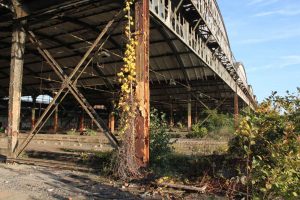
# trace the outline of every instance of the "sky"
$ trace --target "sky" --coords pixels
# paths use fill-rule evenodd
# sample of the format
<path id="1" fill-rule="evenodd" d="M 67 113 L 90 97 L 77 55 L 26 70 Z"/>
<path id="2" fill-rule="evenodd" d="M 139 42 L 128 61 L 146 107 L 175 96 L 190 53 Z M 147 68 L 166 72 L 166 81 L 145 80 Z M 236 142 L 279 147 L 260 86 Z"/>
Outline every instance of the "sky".
<path id="1" fill-rule="evenodd" d="M 237 61 L 241 61 L 244 65 L 246 70 L 249 84 L 253 86 L 254 93 L 260 101 L 269 96 L 273 90 L 282 95 L 288 90 L 295 93 L 297 87 L 300 87 L 300 0 L 217 0 L 226 26 L 232 51 Z"/>

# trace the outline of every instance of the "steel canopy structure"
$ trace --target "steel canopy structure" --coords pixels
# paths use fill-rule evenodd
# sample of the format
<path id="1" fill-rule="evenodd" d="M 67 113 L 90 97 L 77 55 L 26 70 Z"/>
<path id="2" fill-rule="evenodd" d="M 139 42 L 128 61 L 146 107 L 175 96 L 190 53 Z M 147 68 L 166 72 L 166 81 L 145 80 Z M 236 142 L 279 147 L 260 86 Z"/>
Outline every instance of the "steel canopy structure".
<path id="1" fill-rule="evenodd" d="M 97 45 L 98 51 L 94 48 L 83 63 L 87 67 L 76 72 L 81 75 L 72 83 L 84 97 L 91 107 L 104 106 L 107 113 L 111 112 L 113 105 L 118 99 L 119 87 L 116 74 L 120 71 L 123 64 L 123 54 L 125 46 L 124 33 L 124 14 L 116 15 L 122 10 L 124 1 L 120 0 L 111 1 L 105 0 L 53 0 L 49 1 L 27 0 L 2 0 L 0 8 L 0 85 L 1 109 L 7 113 L 8 100 L 12 101 L 14 78 L 19 81 L 19 89 L 20 95 L 16 95 L 14 100 L 20 101 L 20 96 L 31 96 L 36 97 L 41 94 L 47 94 L 54 97 L 60 89 L 64 80 L 59 78 L 49 63 L 37 48 L 37 44 L 41 50 L 49 53 L 58 64 L 62 71 L 63 76 L 69 77 L 89 48 L 93 46 L 94 42 L 101 32 L 105 30 Z M 149 63 L 150 105 L 171 115 L 177 112 L 179 116 L 195 116 L 203 110 L 217 108 L 223 112 L 238 113 L 238 108 L 248 106 L 254 108 L 256 104 L 256 99 L 248 82 L 246 72 L 242 63 L 236 61 L 231 50 L 230 45 L 222 15 L 215 0 L 148 0 L 150 17 L 149 36 L 149 51 L 147 55 L 142 52 L 137 52 L 149 57 Z M 24 33 L 24 37 L 19 35 L 19 39 L 24 40 L 24 53 L 14 49 L 16 26 L 21 24 L 27 32 L 34 34 L 30 36 Z M 65 110 L 71 110 L 78 107 L 78 101 L 71 95 L 65 95 L 61 104 Z M 17 73 L 13 70 L 19 66 L 25 66 Z M 14 59 L 25 62 L 15 65 Z M 13 77 L 12 73 L 19 74 L 18 77 Z M 22 113 L 26 104 L 22 104 Z M 31 40 L 36 39 L 36 46 Z M 109 118 L 108 115 L 104 115 L 105 120 Z M 17 41 L 19 46 L 23 42 Z M 20 28 L 18 33 L 23 33 Z M 192 123 L 190 118 L 187 123 Z M 110 21 L 111 25 L 106 27 Z"/>

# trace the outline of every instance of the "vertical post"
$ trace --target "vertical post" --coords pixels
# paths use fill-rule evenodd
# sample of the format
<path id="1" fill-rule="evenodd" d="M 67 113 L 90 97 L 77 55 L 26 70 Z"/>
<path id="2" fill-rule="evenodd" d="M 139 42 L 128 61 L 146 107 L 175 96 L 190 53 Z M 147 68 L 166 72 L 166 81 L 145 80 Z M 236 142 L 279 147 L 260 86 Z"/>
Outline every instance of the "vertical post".
<path id="1" fill-rule="evenodd" d="M 195 105 L 195 110 L 194 123 L 197 124 L 198 122 L 198 105 L 196 100 Z"/>
<path id="2" fill-rule="evenodd" d="M 110 112 L 109 117 L 109 129 L 111 133 L 114 133 L 115 129 L 115 117 L 113 112 Z"/>
<path id="3" fill-rule="evenodd" d="M 94 122 L 95 121 L 91 120 L 91 127 L 92 131 L 94 128 Z"/>
<path id="4" fill-rule="evenodd" d="M 84 114 L 82 111 L 82 114 L 80 116 L 79 125 L 79 129 L 80 133 L 83 133 L 84 131 Z"/>
<path id="5" fill-rule="evenodd" d="M 58 128 L 58 120 L 59 122 L 58 118 L 58 115 L 59 111 L 58 113 L 59 109 L 58 111 L 58 105 L 55 109 L 54 116 L 53 121 L 54 119 L 53 128 L 54 132 L 56 135 Z"/>
<path id="6" fill-rule="evenodd" d="M 188 132 L 190 132 L 192 128 L 192 119 L 191 104 L 191 96 L 189 93 L 188 106 L 188 110 L 187 114 L 188 114 L 187 118 L 188 118 L 187 122 L 188 122 L 187 126 L 188 128 Z"/>
<path id="7" fill-rule="evenodd" d="M 172 129 L 174 125 L 174 120 L 173 107 L 173 103 L 171 100 L 170 107 L 170 128 Z"/>
<path id="8" fill-rule="evenodd" d="M 15 20 L 13 26 L 12 41 L 11 56 L 10 77 L 9 90 L 9 94 L 8 117 L 8 149 L 11 157 L 16 157 L 14 152 L 18 144 L 18 139 L 20 124 L 21 102 L 22 85 L 23 69 L 24 58 L 25 44 L 26 35 L 22 26 L 27 22 Z M 20 9 L 16 9 L 16 17 L 21 17 Z"/>
<path id="9" fill-rule="evenodd" d="M 138 44 L 136 48 L 136 78 L 137 82 L 136 93 L 136 98 L 138 103 L 138 107 L 139 111 L 136 117 L 136 138 L 135 143 L 136 155 L 138 162 L 141 167 L 147 167 L 149 163 L 149 135 L 150 113 L 150 107 L 149 74 L 149 0 L 137 0 L 135 4 L 135 24 L 137 36 L 137 40 Z"/>
<path id="10" fill-rule="evenodd" d="M 234 125 L 236 130 L 238 127 L 238 120 L 239 110 L 238 103 L 239 105 L 238 101 L 237 86 L 236 84 L 236 90 L 234 96 Z"/>
<path id="11" fill-rule="evenodd" d="M 32 113 L 31 120 L 31 129 L 33 129 L 35 125 L 36 119 L 35 120 L 36 110 L 36 97 L 34 96 L 32 96 L 32 111 L 31 115 Z"/>

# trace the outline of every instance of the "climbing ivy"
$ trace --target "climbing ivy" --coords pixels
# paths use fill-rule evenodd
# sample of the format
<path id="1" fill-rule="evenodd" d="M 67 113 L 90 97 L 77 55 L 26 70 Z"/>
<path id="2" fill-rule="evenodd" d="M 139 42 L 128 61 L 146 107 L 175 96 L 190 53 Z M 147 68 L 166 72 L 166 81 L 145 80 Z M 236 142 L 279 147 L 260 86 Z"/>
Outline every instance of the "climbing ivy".
<path id="1" fill-rule="evenodd" d="M 124 59 L 123 57 L 124 64 L 120 72 L 116 75 L 118 76 L 118 80 L 121 85 L 120 100 L 119 98 L 118 108 L 121 114 L 121 134 L 123 134 L 128 128 L 129 123 L 128 123 L 131 118 L 135 117 L 135 111 L 136 107 L 135 102 L 135 98 L 136 76 L 136 48 L 137 42 L 136 38 L 131 31 L 131 30 L 134 25 L 133 17 L 131 15 L 131 7 L 135 0 L 125 0 L 125 6 L 124 11 L 128 14 L 124 15 L 127 20 L 125 27 L 125 35 L 127 39 L 125 54 Z"/>
<path id="2" fill-rule="evenodd" d="M 116 167 L 117 176 L 122 179 L 126 180 L 140 177 L 139 167 L 138 162 L 135 155 L 135 123 L 137 110 L 136 95 L 136 51 L 137 39 L 135 35 L 132 31 L 134 27 L 134 20 L 131 14 L 131 8 L 135 1 L 133 0 L 126 0 L 124 10 L 126 13 L 125 17 L 127 20 L 125 27 L 126 47 L 124 56 L 123 60 L 124 64 L 120 72 L 116 75 L 118 76 L 118 80 L 121 86 L 119 102 L 118 103 L 118 108 L 120 115 L 120 121 L 119 126 L 122 143 L 119 149 L 117 166 Z"/>

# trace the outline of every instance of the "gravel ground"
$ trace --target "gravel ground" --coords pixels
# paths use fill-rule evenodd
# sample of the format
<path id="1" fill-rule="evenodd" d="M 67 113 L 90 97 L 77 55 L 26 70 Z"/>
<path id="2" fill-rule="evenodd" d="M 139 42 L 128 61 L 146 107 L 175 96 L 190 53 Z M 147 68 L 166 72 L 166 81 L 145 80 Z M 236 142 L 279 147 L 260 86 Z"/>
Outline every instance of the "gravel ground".
<path id="1" fill-rule="evenodd" d="M 47 168 L 26 165 L 10 164 L 0 164 L 0 200 L 32 200 L 61 199 L 75 200 L 92 199 L 139 199 L 138 196 L 122 190 L 122 188 L 111 181 L 92 174 L 88 174 L 84 173 L 66 170 L 58 170 Z"/>
<path id="2" fill-rule="evenodd" d="M 120 183 L 93 174 L 67 170 L 61 170 L 36 166 L 13 164 L 6 164 L 0 163 L 0 200 L 46 200 L 50 199 L 67 200 L 87 200 L 100 199 L 111 200 L 109 199 L 130 200 L 142 199 L 151 200 L 167 199 L 178 200 L 203 200 L 210 199 L 223 200 L 224 198 L 214 196 L 210 196 L 197 193 L 187 193 L 183 191 L 166 188 L 154 188 L 151 186 L 145 186 L 132 184 Z"/>

